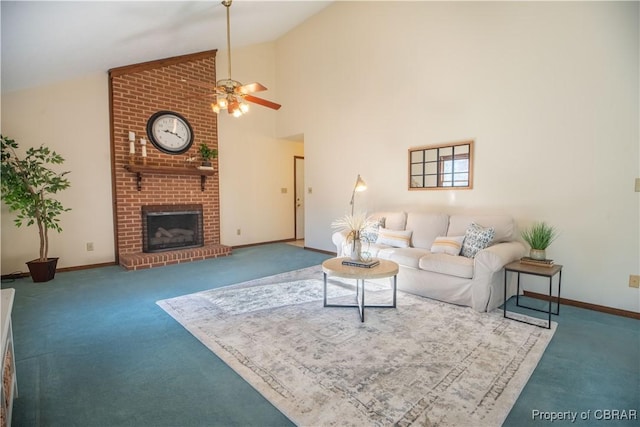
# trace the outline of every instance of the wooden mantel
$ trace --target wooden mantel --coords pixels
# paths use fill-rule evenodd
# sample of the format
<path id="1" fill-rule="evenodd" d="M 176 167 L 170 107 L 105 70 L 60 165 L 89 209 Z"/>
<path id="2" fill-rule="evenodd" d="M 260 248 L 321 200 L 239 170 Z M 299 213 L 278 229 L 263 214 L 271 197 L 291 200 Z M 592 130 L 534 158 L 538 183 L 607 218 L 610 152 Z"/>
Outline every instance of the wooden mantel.
<path id="1" fill-rule="evenodd" d="M 190 168 L 186 167 L 182 168 L 176 167 L 165 167 L 145 165 L 135 165 L 128 164 L 123 167 L 128 171 L 137 174 L 137 188 L 140 192 L 142 188 L 142 174 L 173 175 L 187 175 L 200 176 L 201 180 L 201 190 L 204 191 L 205 187 L 206 177 L 215 175 L 216 171 L 212 169 L 199 169 L 195 167 Z"/>

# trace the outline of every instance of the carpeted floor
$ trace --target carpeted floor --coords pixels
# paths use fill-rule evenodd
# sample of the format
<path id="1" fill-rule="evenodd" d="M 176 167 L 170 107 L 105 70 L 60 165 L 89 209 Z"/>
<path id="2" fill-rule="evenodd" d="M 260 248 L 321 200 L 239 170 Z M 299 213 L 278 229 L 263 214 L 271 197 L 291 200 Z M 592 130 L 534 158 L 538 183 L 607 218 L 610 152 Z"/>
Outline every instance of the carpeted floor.
<path id="1" fill-rule="evenodd" d="M 289 426 L 291 422 L 230 368 L 156 305 L 157 301 L 319 264 L 329 256 L 281 243 L 234 250 L 230 257 L 129 273 L 116 266 L 57 274 L 54 282 L 37 285 L 27 278 L 2 283 L 2 288 L 16 288 L 13 321 L 16 350 L 19 397 L 14 404 L 13 426 L 83 426 L 117 427 L 122 426 Z M 640 330 L 639 321 L 562 305 L 555 335 L 503 426 L 602 426 L 604 421 L 593 416 L 587 420 L 549 422 L 532 418 L 533 411 L 550 412 L 640 408 Z M 610 421 L 607 426 L 636 426 L 636 421 Z"/>
<path id="2" fill-rule="evenodd" d="M 322 307 L 323 291 L 322 272 L 318 266 L 281 274 L 260 280 L 159 301 L 159 305 L 295 422 L 307 426 L 337 425 L 348 426 L 423 425 L 456 426 L 501 425 L 542 355 L 554 332 L 556 324 L 549 330 L 503 318 L 501 311 L 484 313 L 399 292 L 395 309 L 368 309 L 367 322 L 361 323 L 356 308 Z M 355 294 L 354 281 L 330 278 L 327 292 L 329 301 L 352 305 Z M 390 282 L 366 284 L 366 298 L 370 303 L 387 304 L 393 299 Z"/>

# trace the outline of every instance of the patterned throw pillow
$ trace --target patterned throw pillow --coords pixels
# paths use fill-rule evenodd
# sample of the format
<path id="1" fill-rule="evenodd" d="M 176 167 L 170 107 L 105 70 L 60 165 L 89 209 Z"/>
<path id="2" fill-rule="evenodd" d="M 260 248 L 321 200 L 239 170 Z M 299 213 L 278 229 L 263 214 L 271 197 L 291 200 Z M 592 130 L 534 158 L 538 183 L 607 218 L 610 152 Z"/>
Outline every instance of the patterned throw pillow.
<path id="1" fill-rule="evenodd" d="M 491 242 L 495 234 L 495 228 L 485 228 L 475 223 L 473 223 L 467 228 L 462 248 L 462 255 L 469 258 L 473 258 L 481 250 L 487 247 Z"/>
<path id="2" fill-rule="evenodd" d="M 373 243 L 377 241 L 379 232 L 379 229 L 384 227 L 386 218 L 385 217 L 381 217 L 371 225 L 363 230 L 361 234 L 361 239 L 369 243 Z"/>
<path id="3" fill-rule="evenodd" d="M 443 253 L 456 256 L 460 254 L 460 253 L 465 236 L 438 236 L 435 240 L 431 248 L 431 253 Z"/>
<path id="4" fill-rule="evenodd" d="M 379 232 L 378 237 L 376 243 L 401 248 L 409 247 L 412 235 L 412 231 L 408 230 L 403 231 L 401 230 L 391 230 L 384 228 L 379 228 Z"/>

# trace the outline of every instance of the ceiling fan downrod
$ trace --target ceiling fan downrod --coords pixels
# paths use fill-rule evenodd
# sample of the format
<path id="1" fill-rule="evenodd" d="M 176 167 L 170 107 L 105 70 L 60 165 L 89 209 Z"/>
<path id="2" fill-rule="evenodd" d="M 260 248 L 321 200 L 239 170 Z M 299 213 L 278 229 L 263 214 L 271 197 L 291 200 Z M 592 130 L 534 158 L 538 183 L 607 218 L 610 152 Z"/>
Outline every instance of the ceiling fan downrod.
<path id="1" fill-rule="evenodd" d="M 230 8 L 233 0 L 224 0 L 220 3 L 226 8 L 226 13 L 227 35 L 227 45 L 228 67 L 228 80 L 232 80 L 231 75 L 231 59 L 230 36 Z"/>

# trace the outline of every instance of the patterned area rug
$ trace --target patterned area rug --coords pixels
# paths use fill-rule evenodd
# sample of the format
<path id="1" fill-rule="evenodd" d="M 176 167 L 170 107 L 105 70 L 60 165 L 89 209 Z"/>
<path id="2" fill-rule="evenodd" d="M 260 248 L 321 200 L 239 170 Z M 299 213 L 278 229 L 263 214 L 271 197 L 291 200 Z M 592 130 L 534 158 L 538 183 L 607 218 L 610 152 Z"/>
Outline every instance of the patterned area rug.
<path id="1" fill-rule="evenodd" d="M 360 321 L 356 308 L 323 308 L 323 285 L 321 268 L 313 267 L 236 285 L 159 301 L 160 306 L 231 367 L 296 424 L 307 426 L 343 425 L 498 426 L 502 424 L 541 357 L 555 330 L 556 324 L 549 330 L 502 318 L 502 311 L 484 313 L 399 292 L 396 309 L 368 308 L 364 324 Z M 354 302 L 355 285 L 348 281 L 330 280 L 328 289 L 331 302 Z M 384 282 L 366 284 L 368 303 L 388 303 L 391 297 L 390 285 Z"/>

